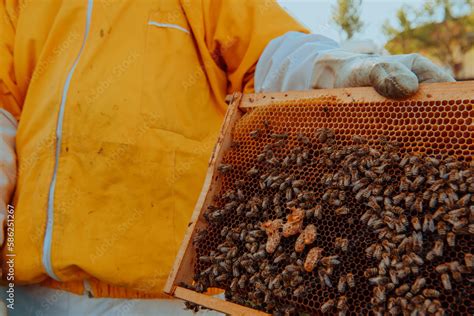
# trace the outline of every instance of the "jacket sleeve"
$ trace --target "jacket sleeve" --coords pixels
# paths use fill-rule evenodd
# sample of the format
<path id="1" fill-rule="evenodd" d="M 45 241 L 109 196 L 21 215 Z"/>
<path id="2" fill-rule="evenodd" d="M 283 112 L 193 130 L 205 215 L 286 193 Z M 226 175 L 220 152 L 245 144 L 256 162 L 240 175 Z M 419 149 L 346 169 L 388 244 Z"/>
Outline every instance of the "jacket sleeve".
<path id="1" fill-rule="evenodd" d="M 17 6 L 11 1 L 2 1 L 0 4 L 0 223 L 4 222 L 6 207 L 9 202 L 15 186 L 17 170 L 16 166 L 15 139 L 17 123 L 21 110 L 20 94 L 16 83 L 13 56 L 14 52 L 14 40 L 16 17 L 19 12 Z M 3 241 L 3 225 L 1 225 L 2 231 L 0 238 L 0 246 Z"/>
<path id="2" fill-rule="evenodd" d="M 254 75 L 257 62 L 268 43 L 272 40 L 290 31 L 294 31 L 307 33 L 308 31 L 293 18 L 273 0 L 204 0 L 204 16 L 206 39 L 206 43 L 213 58 L 227 74 L 228 82 L 228 93 L 239 91 L 250 92 L 254 90 Z"/>

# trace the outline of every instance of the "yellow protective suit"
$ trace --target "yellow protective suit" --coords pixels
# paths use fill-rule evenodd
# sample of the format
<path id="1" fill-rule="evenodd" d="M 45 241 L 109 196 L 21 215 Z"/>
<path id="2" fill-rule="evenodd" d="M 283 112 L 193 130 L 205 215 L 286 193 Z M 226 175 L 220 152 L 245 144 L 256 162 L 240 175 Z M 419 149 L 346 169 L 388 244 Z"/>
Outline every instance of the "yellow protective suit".
<path id="1" fill-rule="evenodd" d="M 252 90 L 254 69 L 260 55 L 270 40 L 289 31 L 306 31 L 272 0 L 113 0 L 21 1 L 7 0 L 0 2 L 0 106 L 20 120 L 16 139 L 19 171 L 15 197 L 15 276 L 18 283 L 42 283 L 76 292 L 82 292 L 84 279 L 90 279 L 93 295 L 99 297 L 159 297 L 183 235 L 205 174 L 208 160 L 226 108 L 224 96 L 235 91 Z"/>

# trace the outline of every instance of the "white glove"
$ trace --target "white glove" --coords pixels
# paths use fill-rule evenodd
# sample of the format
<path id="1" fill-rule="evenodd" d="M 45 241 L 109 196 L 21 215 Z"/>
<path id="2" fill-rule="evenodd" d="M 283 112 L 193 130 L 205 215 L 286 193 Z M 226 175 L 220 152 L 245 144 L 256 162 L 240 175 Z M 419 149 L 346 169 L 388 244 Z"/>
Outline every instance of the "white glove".
<path id="1" fill-rule="evenodd" d="M 455 81 L 452 76 L 423 56 L 416 54 L 384 56 L 354 53 L 342 50 L 336 42 L 322 35 L 306 34 L 295 32 L 290 32 L 273 40 L 267 45 L 257 65 L 255 76 L 255 92 L 301 90 L 316 88 L 334 88 L 371 86 L 382 95 L 393 98 L 402 98 L 414 94 L 418 89 L 419 82 L 440 82 Z"/>
<path id="2" fill-rule="evenodd" d="M 14 189 L 16 182 L 17 169 L 16 168 L 15 138 L 17 127 L 17 121 L 10 113 L 3 109 L 0 109 L 0 246 L 2 246 L 4 241 L 4 229 L 7 207 Z"/>

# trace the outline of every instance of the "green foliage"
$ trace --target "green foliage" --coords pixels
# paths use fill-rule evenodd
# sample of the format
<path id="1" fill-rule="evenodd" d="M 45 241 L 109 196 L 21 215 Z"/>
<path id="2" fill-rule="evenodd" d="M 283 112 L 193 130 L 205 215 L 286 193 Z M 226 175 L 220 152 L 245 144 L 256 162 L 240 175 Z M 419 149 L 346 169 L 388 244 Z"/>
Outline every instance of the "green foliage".
<path id="1" fill-rule="evenodd" d="M 357 32 L 361 31 L 363 27 L 363 23 L 360 18 L 360 7 L 362 3 L 362 0 L 338 0 L 336 5 L 333 9 L 333 20 L 340 28 L 345 34 L 347 39 L 351 39 Z"/>
<path id="2" fill-rule="evenodd" d="M 398 25 L 394 26 L 386 22 L 383 28 L 384 33 L 391 39 L 386 45 L 386 49 L 393 54 L 408 53 L 418 52 L 439 61 L 441 63 L 451 68 L 455 76 L 462 70 L 463 65 L 464 55 L 474 46 L 474 23 L 473 0 L 427 0 L 422 9 L 416 10 L 409 6 L 405 6 L 399 9 L 397 13 L 397 19 Z M 471 12 L 469 15 L 459 16 L 460 12 Z"/>

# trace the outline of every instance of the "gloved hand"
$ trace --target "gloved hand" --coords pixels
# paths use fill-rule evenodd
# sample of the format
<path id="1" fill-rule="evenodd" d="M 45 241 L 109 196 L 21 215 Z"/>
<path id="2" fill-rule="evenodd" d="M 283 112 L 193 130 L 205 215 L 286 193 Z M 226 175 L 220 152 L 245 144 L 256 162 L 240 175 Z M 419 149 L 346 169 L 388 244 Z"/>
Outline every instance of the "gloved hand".
<path id="1" fill-rule="evenodd" d="M 0 109 L 0 247 L 3 246 L 5 236 L 4 231 L 5 222 L 7 211 L 7 205 L 10 199 L 15 186 L 17 169 L 16 168 L 15 139 L 17 127 L 17 121 L 11 114 L 3 109 Z"/>
<path id="2" fill-rule="evenodd" d="M 352 53 L 341 49 L 335 41 L 320 35 L 290 32 L 271 41 L 265 49 L 257 65 L 255 76 L 255 92 L 301 90 L 316 88 L 334 88 L 372 86 L 381 95 L 392 98 L 403 98 L 414 94 L 418 89 L 419 82 L 446 82 L 455 81 L 452 76 L 423 56 L 416 54 L 385 56 Z"/>

